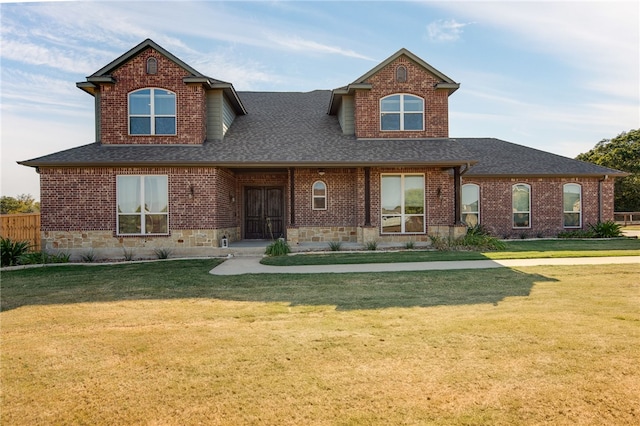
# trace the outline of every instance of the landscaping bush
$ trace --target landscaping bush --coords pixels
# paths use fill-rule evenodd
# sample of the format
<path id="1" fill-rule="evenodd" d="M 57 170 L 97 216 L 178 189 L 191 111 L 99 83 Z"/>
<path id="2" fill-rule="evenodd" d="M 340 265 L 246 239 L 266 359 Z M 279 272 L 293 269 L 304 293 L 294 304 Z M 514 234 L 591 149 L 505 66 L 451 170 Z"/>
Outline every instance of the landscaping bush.
<path id="1" fill-rule="evenodd" d="M 622 235 L 621 225 L 618 224 L 613 221 L 608 221 L 604 222 L 599 222 L 595 225 L 593 224 L 589 225 L 589 229 L 594 233 L 596 238 L 610 238 L 621 237 Z"/>
<path id="2" fill-rule="evenodd" d="M 623 236 L 621 226 L 613 221 L 607 221 L 605 222 L 599 222 L 596 224 L 589 224 L 587 229 L 583 230 L 579 229 L 570 231 L 565 231 L 558 234 L 558 238 L 614 238 Z"/>
<path id="3" fill-rule="evenodd" d="M 332 241 L 328 243 L 328 244 L 331 251 L 339 251 L 341 250 L 342 242 L 338 241 Z"/>
<path id="4" fill-rule="evenodd" d="M 167 248 L 163 248 L 159 249 L 156 249 L 154 250 L 155 254 L 158 259 L 168 259 L 171 255 L 173 251 L 171 249 Z"/>
<path id="5" fill-rule="evenodd" d="M 498 251 L 503 250 L 507 247 L 504 242 L 490 235 L 488 231 L 479 225 L 467 229 L 466 235 L 457 239 L 434 236 L 430 236 L 432 245 L 436 250 L 443 251 L 465 250 L 470 251 Z"/>
<path id="6" fill-rule="evenodd" d="M 11 239 L 2 237 L 0 243 L 0 248 L 1 266 L 13 266 L 18 264 L 21 257 L 29 250 L 30 246 L 29 241 L 12 241 Z"/>
<path id="7" fill-rule="evenodd" d="M 287 242 L 283 239 L 278 239 L 273 242 L 266 247 L 265 254 L 269 256 L 280 256 L 289 254 L 291 251 L 291 249 Z"/>
<path id="8" fill-rule="evenodd" d="M 19 263 L 26 265 L 44 264 L 57 263 L 68 263 L 70 260 L 71 254 L 62 252 L 55 254 L 49 254 L 45 252 L 34 252 L 23 254 L 20 258 Z"/>

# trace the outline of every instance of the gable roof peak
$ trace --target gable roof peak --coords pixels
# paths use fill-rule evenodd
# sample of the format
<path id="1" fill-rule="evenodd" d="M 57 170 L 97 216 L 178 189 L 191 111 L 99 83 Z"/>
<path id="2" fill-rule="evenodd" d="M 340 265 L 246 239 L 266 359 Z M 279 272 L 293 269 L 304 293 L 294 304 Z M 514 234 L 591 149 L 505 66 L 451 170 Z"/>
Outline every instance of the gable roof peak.
<path id="1" fill-rule="evenodd" d="M 449 77 L 435 68 L 419 57 L 403 47 L 369 71 L 354 81 L 352 84 L 361 84 L 366 82 L 370 77 L 374 75 L 382 69 L 402 56 L 406 56 L 407 57 L 430 73 L 434 75 L 444 83 L 448 85 L 456 85 L 455 89 L 450 91 L 452 94 L 459 86 L 459 84 Z M 446 87 L 450 89 L 454 87 Z"/>
<path id="2" fill-rule="evenodd" d="M 204 75 L 193 68 L 153 41 L 152 39 L 148 38 L 143 41 L 108 64 L 91 75 L 89 78 L 96 77 L 101 77 L 109 75 L 112 71 L 139 54 L 145 50 L 151 48 L 172 61 L 195 77 L 205 77 Z"/>

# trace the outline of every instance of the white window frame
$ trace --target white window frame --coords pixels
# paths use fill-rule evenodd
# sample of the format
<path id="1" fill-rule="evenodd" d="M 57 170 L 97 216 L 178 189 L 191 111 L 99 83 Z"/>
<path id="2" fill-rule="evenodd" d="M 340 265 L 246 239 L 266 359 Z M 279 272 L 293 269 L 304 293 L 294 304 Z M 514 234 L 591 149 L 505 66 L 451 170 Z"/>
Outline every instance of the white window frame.
<path id="1" fill-rule="evenodd" d="M 169 235 L 169 180 L 168 175 L 116 175 L 116 234 L 124 236 L 149 235 Z M 166 184 L 164 190 L 166 197 L 166 212 L 160 211 L 151 211 L 146 209 L 145 200 L 145 177 L 165 177 Z M 138 178 L 139 192 L 139 203 L 140 212 L 122 212 L 118 211 L 121 203 L 119 198 L 120 194 L 120 178 Z M 149 232 L 146 231 L 146 215 L 161 215 L 166 216 L 166 232 L 159 233 Z M 121 216 L 135 216 L 140 215 L 140 232 L 130 233 L 120 232 L 120 222 Z"/>
<path id="2" fill-rule="evenodd" d="M 461 222 L 466 224 L 470 227 L 481 224 L 480 209 L 480 185 L 473 183 L 469 183 L 462 185 L 462 204 L 461 219 L 460 217 Z M 475 188 L 475 192 L 477 196 L 477 207 L 478 205 L 477 211 L 472 210 L 468 209 L 464 203 L 464 192 L 465 188 Z M 476 216 L 476 224 L 471 224 L 465 221 L 465 215 L 473 215 L 474 213 Z"/>
<path id="3" fill-rule="evenodd" d="M 177 94 L 174 92 L 166 89 L 153 87 L 145 87 L 129 92 L 127 97 L 128 103 L 128 134 L 131 136 L 173 136 L 177 135 Z M 161 90 L 172 94 L 174 98 L 174 114 L 155 114 L 155 90 Z M 150 114 L 131 114 L 131 96 L 137 93 L 146 90 L 150 90 Z M 131 133 L 131 119 L 136 117 L 140 117 L 149 118 L 150 122 L 150 133 Z M 163 133 L 157 134 L 155 127 L 156 118 L 174 118 L 174 133 Z"/>
<path id="4" fill-rule="evenodd" d="M 425 127 L 425 103 L 424 98 L 410 93 L 396 93 L 380 98 L 379 107 L 380 114 L 379 118 L 380 124 L 380 131 L 388 131 L 392 132 L 397 131 L 424 131 Z M 400 129 L 383 129 L 383 118 L 384 114 L 399 114 L 400 120 Z M 420 129 L 411 129 L 405 130 L 405 114 L 420 114 L 422 117 Z M 421 111 L 404 111 L 404 104 L 405 96 L 410 96 L 420 100 L 422 104 L 422 108 Z M 400 107 L 399 111 L 383 111 L 383 102 L 387 99 L 394 96 L 400 96 Z"/>
<path id="5" fill-rule="evenodd" d="M 384 173 L 380 175 L 380 232 L 384 235 L 415 235 L 424 234 L 426 231 L 426 198 L 425 194 L 426 182 L 426 175 L 423 173 Z M 422 214 L 405 213 L 405 177 L 422 176 Z M 400 176 L 400 213 L 384 213 L 382 204 L 383 202 L 383 184 L 384 178 L 390 176 Z M 385 218 L 397 217 L 400 221 L 400 232 L 384 232 L 384 223 Z M 405 227 L 407 219 L 411 217 L 422 217 L 422 231 L 413 231 L 407 232 Z"/>
<path id="6" fill-rule="evenodd" d="M 321 180 L 316 180 L 312 185 L 312 197 L 311 201 L 312 205 L 312 210 L 328 210 L 328 188 L 327 183 Z M 322 184 L 324 188 L 324 195 L 316 195 L 315 191 L 316 184 Z M 316 200 L 320 200 L 318 199 L 323 199 L 324 203 L 324 207 L 320 208 L 316 206 Z"/>
<path id="7" fill-rule="evenodd" d="M 567 183 L 563 185 L 563 228 L 569 228 L 578 229 L 582 227 L 582 185 L 575 183 Z M 578 188 L 578 195 L 579 197 L 578 202 L 578 206 L 579 210 L 566 210 L 565 207 L 565 195 L 566 193 L 565 188 L 569 186 Z M 567 214 L 574 214 L 578 212 L 578 225 L 567 225 L 565 219 Z M 575 209 L 575 204 L 573 208 Z"/>
<path id="8" fill-rule="evenodd" d="M 511 186 L 512 214 L 512 225 L 513 229 L 529 229 L 532 227 L 531 202 L 531 185 L 524 183 L 517 183 Z M 514 204 L 514 192 L 517 187 L 525 187 L 528 192 L 528 210 L 520 210 L 516 211 Z M 515 215 L 518 214 L 528 214 L 528 226 L 516 226 Z"/>

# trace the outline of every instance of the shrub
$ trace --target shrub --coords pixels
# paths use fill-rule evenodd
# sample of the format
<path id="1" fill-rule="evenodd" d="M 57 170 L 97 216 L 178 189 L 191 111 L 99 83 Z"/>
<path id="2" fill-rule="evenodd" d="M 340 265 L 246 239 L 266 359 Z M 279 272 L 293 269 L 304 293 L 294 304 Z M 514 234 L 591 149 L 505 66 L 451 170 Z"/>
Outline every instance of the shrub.
<path id="1" fill-rule="evenodd" d="M 86 262 L 91 263 L 97 260 L 97 257 L 93 249 L 92 249 L 81 255 L 81 257 L 82 261 Z"/>
<path id="2" fill-rule="evenodd" d="M 465 250 L 472 251 L 498 251 L 503 250 L 507 247 L 504 242 L 490 235 L 486 230 L 476 229 L 474 227 L 469 229 L 466 235 L 457 239 L 447 238 L 436 236 L 430 236 L 432 245 L 436 250 L 443 251 Z"/>
<path id="3" fill-rule="evenodd" d="M 49 254 L 45 252 L 35 252 L 31 253 L 27 253 L 20 257 L 20 264 L 31 265 L 39 264 L 58 263 L 68 263 L 70 260 L 71 254 L 62 252 L 55 254 Z"/>
<path id="4" fill-rule="evenodd" d="M 13 241 L 8 238 L 2 237 L 0 243 L 0 250 L 1 266 L 10 266 L 17 265 L 21 257 L 29 250 L 30 246 L 29 241 Z"/>
<path id="5" fill-rule="evenodd" d="M 328 244 L 331 251 L 339 251 L 341 250 L 342 242 L 338 241 L 332 241 L 328 243 Z"/>
<path id="6" fill-rule="evenodd" d="M 278 239 L 273 242 L 266 247 L 265 254 L 269 256 L 280 256 L 289 254 L 292 251 L 286 240 L 282 239 Z"/>
<path id="7" fill-rule="evenodd" d="M 587 230 L 578 229 L 569 231 L 563 231 L 558 234 L 558 238 L 610 238 L 621 237 L 622 235 L 621 225 L 618 224 L 612 221 L 608 221 L 604 222 L 599 222 L 596 224 L 589 224 Z"/>
<path id="8" fill-rule="evenodd" d="M 404 246 L 406 250 L 407 249 L 414 249 L 415 247 L 415 242 L 411 240 L 409 241 L 407 241 Z"/>
<path id="9" fill-rule="evenodd" d="M 167 259 L 171 256 L 172 252 L 172 250 L 167 248 L 162 248 L 160 249 L 155 249 L 154 252 L 158 259 Z"/>
<path id="10" fill-rule="evenodd" d="M 134 257 L 135 254 L 133 249 L 129 249 L 123 248 L 123 252 L 124 260 L 127 261 L 131 261 L 135 258 Z"/>
<path id="11" fill-rule="evenodd" d="M 561 232 L 558 234 L 558 238 L 566 239 L 577 238 L 593 238 L 595 237 L 595 233 L 593 231 L 589 230 L 584 230 L 576 229 L 578 230 L 565 231 Z"/>
<path id="12" fill-rule="evenodd" d="M 370 241 L 366 242 L 365 246 L 367 250 L 372 251 L 376 251 L 378 247 L 378 242 L 374 240 L 372 241 Z"/>
<path id="13" fill-rule="evenodd" d="M 610 238 L 621 237 L 622 235 L 621 225 L 618 224 L 613 221 L 607 221 L 605 222 L 599 222 L 596 224 L 590 224 L 589 229 L 594 233 L 596 238 Z"/>
<path id="14" fill-rule="evenodd" d="M 480 224 L 476 225 L 468 228 L 466 234 L 467 236 L 472 235 L 485 236 L 489 236 L 490 232 L 484 227 Z"/>

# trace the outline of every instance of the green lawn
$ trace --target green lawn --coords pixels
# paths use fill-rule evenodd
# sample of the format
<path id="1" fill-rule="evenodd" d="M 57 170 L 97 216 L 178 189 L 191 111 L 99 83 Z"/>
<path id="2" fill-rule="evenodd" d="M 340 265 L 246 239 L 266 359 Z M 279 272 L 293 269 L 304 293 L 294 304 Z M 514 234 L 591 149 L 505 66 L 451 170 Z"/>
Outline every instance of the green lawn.
<path id="1" fill-rule="evenodd" d="M 385 252 L 368 251 L 353 253 L 328 252 L 325 254 L 308 254 L 302 255 L 269 257 L 262 259 L 261 263 L 277 266 L 312 265 L 403 262 L 444 261 L 467 260 L 544 258 L 579 257 L 640 256 L 640 239 L 627 238 L 603 240 L 599 239 L 581 240 L 562 239 L 552 240 L 530 240 L 522 241 L 518 240 L 506 241 L 506 250 L 491 252 L 439 251 L 425 250 Z"/>
<path id="2" fill-rule="evenodd" d="M 2 272 L 1 339 L 2 423 L 14 425 L 52 424 L 239 425 L 272 424 L 356 425 L 387 424 L 485 425 L 621 425 L 638 423 L 637 397 L 640 393 L 640 282 L 640 265 L 618 265 L 511 268 L 485 270 L 341 274 L 212 276 L 208 273 L 220 260 L 189 260 L 117 265 L 69 265 Z"/>

